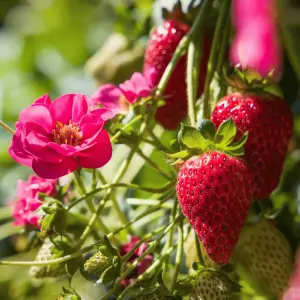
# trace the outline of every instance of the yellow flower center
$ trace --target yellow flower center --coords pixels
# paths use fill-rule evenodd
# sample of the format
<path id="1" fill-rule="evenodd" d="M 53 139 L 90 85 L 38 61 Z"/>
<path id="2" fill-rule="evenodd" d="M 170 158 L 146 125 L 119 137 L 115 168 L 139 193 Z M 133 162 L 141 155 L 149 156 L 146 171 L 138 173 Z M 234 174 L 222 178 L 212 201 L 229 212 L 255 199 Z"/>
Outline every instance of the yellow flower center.
<path id="1" fill-rule="evenodd" d="M 55 129 L 53 129 L 52 133 L 53 137 L 53 141 L 58 144 L 66 144 L 72 146 L 76 146 L 80 144 L 82 138 L 82 134 L 81 130 L 79 126 L 72 123 L 72 119 L 71 121 L 70 119 L 69 124 L 65 125 L 58 121 L 57 121 Z"/>

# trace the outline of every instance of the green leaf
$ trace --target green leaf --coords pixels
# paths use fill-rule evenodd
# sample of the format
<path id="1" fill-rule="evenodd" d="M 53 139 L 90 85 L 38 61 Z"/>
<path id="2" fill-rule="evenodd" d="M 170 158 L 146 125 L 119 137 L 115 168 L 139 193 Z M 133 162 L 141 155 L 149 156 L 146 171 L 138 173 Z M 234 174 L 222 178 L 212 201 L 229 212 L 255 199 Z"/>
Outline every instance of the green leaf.
<path id="1" fill-rule="evenodd" d="M 216 134 L 215 139 L 215 143 L 220 145 L 222 146 L 226 146 L 230 144 L 232 142 L 236 135 L 236 127 L 234 122 L 232 118 L 229 118 L 229 119 L 223 122 L 222 123 L 219 127 Z"/>
<path id="2" fill-rule="evenodd" d="M 180 158 L 186 158 L 190 155 L 189 151 L 185 150 L 183 150 L 181 151 L 176 153 L 170 154 L 165 154 L 170 158 L 175 158 L 173 159 Z"/>
<path id="3" fill-rule="evenodd" d="M 179 139 L 180 137 L 182 143 L 188 147 L 190 148 L 205 149 L 207 146 L 207 141 L 197 129 L 193 127 L 183 124 L 181 124 L 181 128 L 179 134 Z"/>
<path id="4" fill-rule="evenodd" d="M 201 133 L 204 138 L 209 140 L 213 141 L 216 133 L 216 129 L 214 125 L 210 120 L 206 119 L 199 119 L 196 125 L 196 129 Z"/>
<path id="5" fill-rule="evenodd" d="M 236 142 L 231 144 L 224 149 L 228 150 L 236 150 L 243 147 L 247 141 L 248 139 L 248 132 L 246 132 L 240 140 Z"/>
<path id="6" fill-rule="evenodd" d="M 244 154 L 244 149 L 242 148 L 237 148 L 239 149 L 231 150 L 225 150 L 225 154 L 226 153 L 233 156 L 243 156 Z"/>

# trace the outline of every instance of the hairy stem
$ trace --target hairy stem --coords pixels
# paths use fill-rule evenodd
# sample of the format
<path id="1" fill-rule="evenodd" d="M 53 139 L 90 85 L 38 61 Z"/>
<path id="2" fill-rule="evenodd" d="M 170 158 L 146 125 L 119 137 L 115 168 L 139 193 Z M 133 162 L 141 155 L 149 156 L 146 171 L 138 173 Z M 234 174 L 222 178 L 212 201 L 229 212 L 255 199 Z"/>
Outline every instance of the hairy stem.
<path id="1" fill-rule="evenodd" d="M 188 51 L 187 62 L 187 85 L 188 107 L 188 114 L 191 126 L 195 127 L 196 123 L 196 114 L 195 105 L 197 98 L 198 85 L 198 81 L 200 70 L 200 63 L 202 56 L 202 49 L 201 45 L 203 45 L 202 40 L 203 42 L 203 32 L 199 35 L 201 36 L 193 37 L 189 45 Z"/>
<path id="2" fill-rule="evenodd" d="M 132 220 L 127 223 L 127 224 L 122 226 L 118 229 L 108 234 L 107 237 L 109 238 L 114 235 L 118 233 L 132 225 L 136 222 L 140 220 L 146 216 L 147 216 L 152 213 L 160 209 L 162 204 L 169 200 L 169 194 L 167 194 L 165 198 L 161 200 L 162 201 L 158 204 L 148 209 L 143 213 L 142 213 L 136 217 Z"/>
<path id="3" fill-rule="evenodd" d="M 49 265 L 62 263 L 73 259 L 80 256 L 85 253 L 90 251 L 95 247 L 93 246 L 89 246 L 80 250 L 69 255 L 64 256 L 56 259 L 45 261 L 0 261 L 0 265 L 22 266 L 44 266 Z"/>
<path id="4" fill-rule="evenodd" d="M 15 130 L 14 130 L 8 125 L 2 121 L 0 119 L 0 127 L 1 127 L 8 132 L 13 135 L 15 134 Z"/>
<path id="5" fill-rule="evenodd" d="M 171 188 L 175 185 L 175 180 L 173 180 L 162 187 L 160 188 L 142 187 L 138 185 L 134 184 L 126 183 L 115 183 L 104 185 L 89 193 L 88 193 L 84 196 L 72 202 L 67 208 L 69 210 L 71 209 L 79 203 L 85 200 L 85 198 L 98 193 L 102 191 L 107 190 L 111 193 L 111 189 L 119 187 L 123 187 L 123 188 L 139 190 L 154 193 L 163 193 Z M 109 200 L 105 198 L 109 198 L 110 194 L 109 195 L 104 198 L 107 200 Z"/>
<path id="6" fill-rule="evenodd" d="M 160 174 L 164 177 L 169 180 L 171 180 L 174 178 L 169 174 L 167 173 L 158 165 L 151 159 L 144 154 L 141 149 L 138 149 L 137 152 L 138 155 L 142 158 L 154 169 Z"/>
<path id="7" fill-rule="evenodd" d="M 170 231 L 168 237 L 168 239 L 164 247 L 163 252 L 167 249 L 170 248 L 173 243 L 174 233 L 174 226 Z M 178 205 L 178 201 L 175 199 L 169 220 L 170 223 L 174 221 L 175 219 Z M 164 270 L 164 274 L 166 274 L 168 270 L 168 266 L 169 258 L 167 255 L 165 258 L 163 270 Z"/>
<path id="8" fill-rule="evenodd" d="M 200 243 L 196 232 L 194 232 L 194 239 L 195 241 L 197 254 L 200 262 L 204 267 L 205 265 L 204 261 L 201 251 Z"/>
<path id="9" fill-rule="evenodd" d="M 172 292 L 174 291 L 178 276 L 180 268 L 181 261 L 183 256 L 183 245 L 184 241 L 183 230 L 183 220 L 181 220 L 178 227 L 178 244 L 177 253 L 175 261 L 175 267 L 171 285 L 170 290 Z"/>
<path id="10" fill-rule="evenodd" d="M 204 90 L 203 107 L 203 118 L 209 118 L 210 112 L 209 102 L 210 94 L 210 85 L 212 81 L 217 64 L 219 45 L 220 47 L 220 40 L 222 40 L 222 36 L 224 33 L 224 28 L 226 25 L 227 17 L 229 13 L 231 2 L 231 0 L 223 0 L 221 10 L 218 19 L 212 43 L 207 69 L 207 73 L 206 77 Z"/>
<path id="11" fill-rule="evenodd" d="M 112 184 L 118 184 L 126 172 L 130 164 L 135 153 L 139 147 L 140 142 L 144 135 L 145 134 L 148 123 L 153 115 L 156 107 L 152 107 L 152 108 L 146 117 L 140 128 L 140 135 L 135 145 L 131 150 L 128 156 L 124 162 L 123 163 L 115 177 Z M 81 247 L 89 235 L 91 231 L 92 231 L 96 221 L 101 213 L 107 201 L 111 195 L 113 191 L 112 186 L 109 186 L 106 195 L 102 201 L 98 204 L 97 208 L 90 221 L 86 228 L 82 234 L 77 244 L 77 247 Z M 130 123 L 134 122 L 132 120 Z"/>
<path id="12" fill-rule="evenodd" d="M 141 256 L 135 261 L 132 264 L 121 276 L 115 283 L 113 288 L 100 299 L 102 300 L 107 299 L 110 295 L 114 293 L 119 286 L 122 280 L 126 279 L 126 278 L 137 266 L 148 254 L 152 253 L 159 244 L 162 239 L 165 235 L 176 223 L 182 219 L 182 214 L 175 219 L 173 223 L 169 224 L 165 230 L 164 231 L 162 235 L 153 242 L 151 244 Z"/>
<path id="13" fill-rule="evenodd" d="M 142 119 L 143 116 L 141 115 L 139 115 L 137 116 L 128 123 L 114 135 L 111 139 L 111 143 L 114 143 L 122 134 L 126 129 L 131 127 L 133 124 Z"/>
<path id="14" fill-rule="evenodd" d="M 152 272 L 161 265 L 161 261 L 165 260 L 166 256 L 170 256 L 173 251 L 177 248 L 177 243 L 166 250 L 166 252 L 148 268 L 145 272 L 140 275 L 128 286 L 124 289 L 122 293 L 118 296 L 117 300 L 120 299 L 120 300 L 125 298 L 123 297 L 134 287 L 140 282 L 147 279 L 149 275 L 151 275 Z"/>

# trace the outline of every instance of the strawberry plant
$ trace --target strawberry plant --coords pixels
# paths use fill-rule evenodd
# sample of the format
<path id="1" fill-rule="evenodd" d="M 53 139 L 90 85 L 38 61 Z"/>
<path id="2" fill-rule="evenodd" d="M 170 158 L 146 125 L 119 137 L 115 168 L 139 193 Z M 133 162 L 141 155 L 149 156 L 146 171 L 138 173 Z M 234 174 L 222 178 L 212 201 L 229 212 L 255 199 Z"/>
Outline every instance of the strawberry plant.
<path id="1" fill-rule="evenodd" d="M 67 93 L 51 98 L 48 94 L 42 95 L 21 110 L 14 127 L 1 120 L 0 125 L 11 139 L 8 151 L 11 160 L 33 173 L 27 179 L 18 181 L 14 199 L 7 206 L 12 210 L 8 218 L 19 231 L 15 236 L 16 246 L 22 237 L 28 252 L 36 252 L 31 260 L 7 259 L 0 260 L 0 267 L 30 267 L 28 276 L 47 284 L 46 278 L 56 278 L 62 285 L 56 299 L 90 299 L 92 293 L 100 299 L 253 299 L 257 296 L 267 299 L 286 299 L 300 288 L 298 277 L 298 255 L 293 259 L 300 241 L 298 208 L 295 198 L 299 196 L 299 160 L 298 141 L 292 138 L 299 125 L 280 86 L 286 73 L 282 56 L 284 52 L 295 63 L 295 53 L 285 28 L 279 33 L 278 26 L 281 21 L 280 4 L 274 1 L 251 0 L 246 10 L 242 0 L 204 0 L 200 1 L 177 1 L 168 9 L 158 0 L 155 5 L 165 20 L 157 20 L 150 32 L 150 19 L 136 1 L 128 3 L 125 10 L 117 10 L 116 16 L 127 24 L 116 28 L 125 34 L 130 28 L 137 39 L 146 35 L 149 40 L 141 46 L 120 33 L 111 37 L 107 46 L 88 62 L 87 66 L 98 85 L 90 98 L 83 93 Z M 113 76 L 106 64 L 122 63 Z M 93 291 L 87 296 L 82 294 L 82 282 Z M 294 73 L 300 72 L 297 64 Z"/>

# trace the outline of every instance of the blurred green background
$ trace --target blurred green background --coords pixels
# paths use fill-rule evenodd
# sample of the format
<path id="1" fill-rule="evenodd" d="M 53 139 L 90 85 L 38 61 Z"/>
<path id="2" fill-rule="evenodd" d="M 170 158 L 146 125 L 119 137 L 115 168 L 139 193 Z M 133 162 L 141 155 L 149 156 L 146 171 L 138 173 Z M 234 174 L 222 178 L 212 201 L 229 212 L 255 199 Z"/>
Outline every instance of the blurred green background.
<path id="1" fill-rule="evenodd" d="M 90 96 L 95 90 L 97 86 L 95 81 L 84 68 L 86 61 L 100 49 L 114 30 L 126 32 L 132 42 L 142 35 L 141 30 L 145 28 L 143 23 L 150 15 L 151 1 L 142 1 L 137 10 L 133 8 L 131 1 L 111 0 L 0 0 L 0 119 L 5 121 L 13 127 L 21 109 L 32 103 L 34 99 L 46 93 L 50 95 L 52 99 L 64 93 L 80 92 Z M 0 271 L 0 300 L 10 300 L 57 299 L 63 282 L 51 281 L 47 284 L 29 279 L 28 268 L 18 268 L 3 267 Z M 26 178 L 31 171 L 27 168 L 14 164 L 7 152 L 11 137 L 0 128 L 0 206 L 4 205 L 15 193 L 17 179 Z M 0 257 L 14 254 L 16 250 L 12 242 L 16 242 L 17 247 L 22 248 L 22 239 L 4 238 L 18 231 L 9 223 L 1 226 L 0 237 Z M 84 299 L 99 299 L 101 288 L 93 287 L 93 283 L 87 282 L 77 289 Z M 27 256 L 22 254 L 19 260 L 34 259 L 34 254 Z M 0 219 L 4 219 L 9 212 L 0 210 Z"/>

